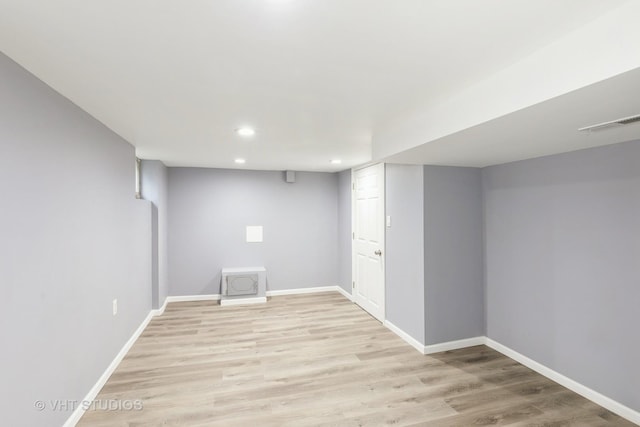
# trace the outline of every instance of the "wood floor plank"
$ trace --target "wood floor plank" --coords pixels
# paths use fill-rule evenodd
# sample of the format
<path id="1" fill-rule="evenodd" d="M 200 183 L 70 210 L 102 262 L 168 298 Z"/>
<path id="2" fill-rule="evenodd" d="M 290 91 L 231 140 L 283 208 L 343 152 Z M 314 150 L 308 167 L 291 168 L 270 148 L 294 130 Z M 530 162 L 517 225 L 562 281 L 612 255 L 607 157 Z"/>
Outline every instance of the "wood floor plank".
<path id="1" fill-rule="evenodd" d="M 213 301 L 169 303 L 163 315 L 153 319 L 100 392 L 96 400 L 141 401 L 143 410 L 88 410 L 80 421 L 79 426 L 161 426 L 296 426 L 460 426 L 483 425 L 536 426 L 628 426 L 632 424 L 485 346 L 478 346 L 426 356 L 420 354 L 366 313 L 337 292 L 273 297 L 266 304 L 224 307 Z"/>

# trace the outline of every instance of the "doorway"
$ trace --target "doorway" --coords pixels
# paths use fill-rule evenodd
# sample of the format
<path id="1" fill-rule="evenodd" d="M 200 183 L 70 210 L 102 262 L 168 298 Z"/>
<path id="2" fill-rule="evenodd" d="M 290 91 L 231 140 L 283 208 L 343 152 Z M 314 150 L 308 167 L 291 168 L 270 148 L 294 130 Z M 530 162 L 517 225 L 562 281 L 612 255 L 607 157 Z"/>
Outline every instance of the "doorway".
<path id="1" fill-rule="evenodd" d="M 352 171 L 352 237 L 353 241 L 352 250 L 352 293 L 355 302 L 374 317 L 383 323 L 385 316 L 385 279 L 384 252 L 385 224 L 384 220 L 385 210 L 385 165 L 381 163 Z"/>

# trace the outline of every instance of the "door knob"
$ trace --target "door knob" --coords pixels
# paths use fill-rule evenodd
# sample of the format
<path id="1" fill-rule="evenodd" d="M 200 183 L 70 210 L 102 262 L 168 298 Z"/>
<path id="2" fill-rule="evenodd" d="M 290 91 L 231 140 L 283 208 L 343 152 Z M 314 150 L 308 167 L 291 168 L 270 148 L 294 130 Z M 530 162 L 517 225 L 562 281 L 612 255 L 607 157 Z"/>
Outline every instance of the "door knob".
<path id="1" fill-rule="evenodd" d="M 382 251 L 380 250 L 376 250 L 374 253 L 379 256 L 383 255 L 382 254 Z"/>

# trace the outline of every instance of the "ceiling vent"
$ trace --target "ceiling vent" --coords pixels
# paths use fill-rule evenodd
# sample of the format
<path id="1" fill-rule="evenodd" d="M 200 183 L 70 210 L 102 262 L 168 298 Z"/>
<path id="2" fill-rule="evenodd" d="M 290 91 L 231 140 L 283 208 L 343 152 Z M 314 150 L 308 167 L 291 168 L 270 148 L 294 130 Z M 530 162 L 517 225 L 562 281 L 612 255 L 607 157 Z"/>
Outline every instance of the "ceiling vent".
<path id="1" fill-rule="evenodd" d="M 640 114 L 631 116 L 618 119 L 598 124 L 588 126 L 577 129 L 580 131 L 591 131 L 602 130 L 608 128 L 621 126 L 630 124 L 640 122 Z"/>

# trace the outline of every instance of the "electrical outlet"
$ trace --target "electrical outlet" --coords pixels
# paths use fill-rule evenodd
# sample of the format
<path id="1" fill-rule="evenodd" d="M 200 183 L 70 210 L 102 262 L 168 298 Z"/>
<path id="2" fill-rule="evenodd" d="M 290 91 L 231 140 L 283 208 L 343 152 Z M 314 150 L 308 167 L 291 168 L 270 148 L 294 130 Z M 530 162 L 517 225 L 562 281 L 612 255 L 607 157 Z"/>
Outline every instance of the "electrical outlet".
<path id="1" fill-rule="evenodd" d="M 116 299 L 114 299 L 112 303 L 112 309 L 114 317 L 116 314 L 117 316 L 118 308 L 118 300 Z"/>

